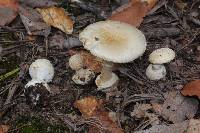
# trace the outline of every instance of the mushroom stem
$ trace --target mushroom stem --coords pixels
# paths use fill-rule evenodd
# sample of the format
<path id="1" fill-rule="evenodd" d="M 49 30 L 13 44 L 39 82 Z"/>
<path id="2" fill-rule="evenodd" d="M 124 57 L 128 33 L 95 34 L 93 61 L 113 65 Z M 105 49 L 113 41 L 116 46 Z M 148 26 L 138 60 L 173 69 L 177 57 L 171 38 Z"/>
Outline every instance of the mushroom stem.
<path id="1" fill-rule="evenodd" d="M 113 63 L 107 62 L 106 61 L 103 65 L 102 71 L 101 72 L 100 77 L 101 81 L 100 79 L 101 82 L 105 82 L 109 80 L 112 76 L 112 71 Z"/>

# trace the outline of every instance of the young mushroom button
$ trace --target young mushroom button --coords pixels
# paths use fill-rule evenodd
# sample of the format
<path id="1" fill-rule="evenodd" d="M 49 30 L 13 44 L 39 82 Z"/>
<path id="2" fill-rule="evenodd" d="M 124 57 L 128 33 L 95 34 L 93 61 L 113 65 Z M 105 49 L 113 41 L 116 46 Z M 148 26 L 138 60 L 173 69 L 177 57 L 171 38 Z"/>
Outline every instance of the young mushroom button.
<path id="1" fill-rule="evenodd" d="M 69 58 L 69 65 L 72 70 L 78 70 L 82 68 L 83 68 L 84 65 L 83 62 L 82 58 L 80 53 L 77 53 L 73 55 Z"/>
<path id="2" fill-rule="evenodd" d="M 47 83 L 52 81 L 54 74 L 54 68 L 52 64 L 51 64 L 49 60 L 45 59 L 38 59 L 36 60 L 30 65 L 29 70 L 29 75 L 31 76 L 32 80 L 27 83 L 25 87 L 26 88 L 32 85 L 33 86 L 37 85 L 35 84 L 38 83 L 42 83 L 50 93 L 50 89 Z"/>
<path id="3" fill-rule="evenodd" d="M 151 64 L 149 65 L 146 70 L 146 76 L 151 80 L 158 80 L 165 77 L 166 73 L 166 70 L 164 65 L 162 64 L 167 63 L 169 62 L 175 58 L 175 53 L 172 49 L 168 48 L 159 48 L 161 49 L 157 49 L 152 52 L 149 56 L 149 62 L 153 64 Z"/>
<path id="4" fill-rule="evenodd" d="M 151 64 L 147 67 L 146 72 L 146 76 L 151 80 L 158 80 L 165 77 L 166 75 L 166 70 L 164 65 L 155 65 Z"/>
<path id="5" fill-rule="evenodd" d="M 130 62 L 141 56 L 142 56 L 146 49 L 146 39 L 144 35 L 141 31 L 134 27 L 128 24 L 121 22 L 117 21 L 113 21 L 107 20 L 109 21 L 103 21 L 97 22 L 88 26 L 80 33 L 79 38 L 83 43 L 84 48 L 90 51 L 93 55 L 103 59 L 105 61 L 105 65 L 103 65 L 103 69 L 101 73 L 101 77 L 96 80 L 104 79 L 105 76 L 107 80 L 112 78 L 113 74 L 111 69 L 106 66 L 111 62 L 116 63 L 125 63 Z M 110 67 L 113 65 L 108 65 Z"/>
<path id="6" fill-rule="evenodd" d="M 153 64 L 162 64 L 167 63 L 174 59 L 175 57 L 175 53 L 172 49 L 168 48 L 159 48 L 161 49 L 157 49 L 150 54 L 149 57 L 149 62 L 151 62 Z"/>
<path id="7" fill-rule="evenodd" d="M 82 69 L 77 70 L 75 74 L 73 75 L 72 79 L 76 84 L 85 85 L 89 83 L 93 78 L 94 80 L 95 74 L 95 73 L 89 69 L 85 69 L 81 68 Z"/>

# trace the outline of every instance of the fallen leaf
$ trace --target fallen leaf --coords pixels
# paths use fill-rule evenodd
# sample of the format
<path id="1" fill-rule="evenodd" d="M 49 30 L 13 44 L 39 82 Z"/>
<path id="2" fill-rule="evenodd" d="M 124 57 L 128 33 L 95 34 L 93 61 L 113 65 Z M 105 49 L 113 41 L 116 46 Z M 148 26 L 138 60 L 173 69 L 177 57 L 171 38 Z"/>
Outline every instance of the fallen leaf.
<path id="1" fill-rule="evenodd" d="M 97 73 L 101 72 L 103 66 L 102 65 L 103 61 L 100 59 L 96 57 L 90 53 L 86 51 L 81 51 L 80 53 L 83 60 L 84 65 L 88 68 Z"/>
<path id="2" fill-rule="evenodd" d="M 27 7 L 20 7 L 20 18 L 21 18 L 24 25 L 29 35 L 39 35 L 47 37 L 50 33 L 51 27 L 50 27 L 44 23 L 44 21 L 42 19 L 40 14 L 35 10 L 31 8 Z"/>
<path id="3" fill-rule="evenodd" d="M 171 91 L 173 92 L 169 92 L 164 95 L 165 96 L 165 100 L 163 106 L 162 105 L 162 110 L 161 114 L 164 118 L 169 120 L 175 123 L 184 121 L 185 119 L 189 119 L 193 118 L 198 109 L 198 104 L 199 104 L 198 100 L 194 99 L 195 98 L 190 98 L 184 97 L 177 91 Z"/>
<path id="4" fill-rule="evenodd" d="M 5 125 L 0 125 L 0 133 L 7 133 L 10 127 L 11 126 Z"/>
<path id="5" fill-rule="evenodd" d="M 198 96 L 199 99 L 200 97 L 200 80 L 194 80 L 196 81 L 192 81 L 186 84 L 181 91 L 181 93 L 185 96 Z"/>
<path id="6" fill-rule="evenodd" d="M 14 20 L 18 14 L 18 9 L 19 3 L 18 5 L 18 0 L 0 0 L 0 19 L 1 17 L 0 22 L 0 26 L 4 26 L 4 25 L 8 24 Z"/>
<path id="7" fill-rule="evenodd" d="M 91 96 L 89 97 L 87 97 L 80 100 L 78 100 L 74 103 L 74 107 L 79 109 L 79 110 L 82 114 L 83 116 L 88 117 L 89 117 L 95 114 L 98 106 L 101 106 L 98 104 L 102 104 L 100 103 L 99 103 L 95 97 Z"/>
<path id="8" fill-rule="evenodd" d="M 134 26 L 139 27 L 142 22 L 144 17 L 147 15 L 148 11 L 150 11 L 150 9 L 152 9 L 155 4 L 156 4 L 157 0 L 149 0 L 145 1 L 139 0 L 132 0 L 127 4 L 126 4 L 121 7 L 120 7 L 113 12 L 110 18 L 107 19 L 114 20 L 124 22 L 130 24 Z"/>
<path id="9" fill-rule="evenodd" d="M 57 3 L 51 0 L 20 0 L 20 2 L 28 6 L 33 8 L 38 7 L 46 7 L 53 6 L 57 5 Z"/>
<path id="10" fill-rule="evenodd" d="M 80 100 L 75 101 L 74 106 L 79 109 L 79 110 L 82 114 L 85 119 L 86 119 L 85 122 L 86 123 L 90 125 L 89 132 L 90 133 L 98 133 L 102 132 L 117 133 L 123 133 L 123 130 L 117 126 L 117 123 L 112 120 L 109 116 L 109 112 L 106 112 L 102 105 L 103 103 L 103 101 L 101 100 L 97 100 L 95 97 L 91 96 L 89 97 L 87 97 Z M 83 121 L 84 123 L 84 120 Z"/>
<path id="11" fill-rule="evenodd" d="M 153 113 L 147 111 L 149 110 L 153 110 L 153 106 L 150 104 L 142 104 L 136 103 L 135 107 L 134 105 L 134 109 L 131 113 L 132 118 L 133 117 L 140 118 L 138 119 L 146 117 L 149 118 L 150 122 L 151 120 L 151 125 L 155 125 L 159 124 L 160 121 L 157 114 L 155 114 L 152 112 Z"/>
<path id="12" fill-rule="evenodd" d="M 188 128 L 186 133 L 200 133 L 200 120 L 198 119 L 190 119 L 189 122 Z"/>
<path id="13" fill-rule="evenodd" d="M 104 131 L 110 133 L 123 133 L 123 130 L 122 129 L 118 127 L 117 123 L 112 120 L 109 116 L 109 112 L 103 111 L 97 111 L 95 115 L 91 117 L 93 118 L 92 119 L 96 121 L 97 124 L 99 122 L 101 126 L 100 128 L 95 127 L 98 129 L 96 130 L 101 132 L 100 133 L 102 132 L 100 131 Z M 88 133 L 95 133 L 93 132 L 95 131 L 90 129 L 91 132 Z"/>
<path id="14" fill-rule="evenodd" d="M 72 20 L 68 15 L 63 8 L 51 7 L 47 7 L 49 8 L 37 8 L 37 10 L 42 16 L 44 21 L 49 25 L 55 27 L 59 29 L 67 34 L 71 34 L 73 31 L 73 22 Z"/>
<path id="15" fill-rule="evenodd" d="M 183 122 L 174 124 L 166 125 L 156 125 L 151 127 L 151 128 L 144 130 L 142 130 L 134 132 L 135 133 L 185 133 L 185 132 L 187 129 L 189 121 L 185 121 Z M 190 133 L 194 133 L 192 132 L 187 132 Z"/>
<path id="16" fill-rule="evenodd" d="M 77 38 L 73 37 L 69 37 L 67 38 L 63 36 L 65 35 L 60 34 L 56 34 L 50 37 L 49 38 L 49 46 L 52 47 L 56 46 L 61 49 L 65 48 L 69 48 L 67 49 L 75 47 L 82 46 L 82 42 L 79 42 L 81 41 Z"/>
<path id="17" fill-rule="evenodd" d="M 145 112 L 153 107 L 149 104 L 142 104 L 136 103 L 135 107 L 134 105 L 134 109 L 131 113 L 132 118 L 134 116 L 138 118 L 146 117 L 146 113 L 148 112 Z"/>

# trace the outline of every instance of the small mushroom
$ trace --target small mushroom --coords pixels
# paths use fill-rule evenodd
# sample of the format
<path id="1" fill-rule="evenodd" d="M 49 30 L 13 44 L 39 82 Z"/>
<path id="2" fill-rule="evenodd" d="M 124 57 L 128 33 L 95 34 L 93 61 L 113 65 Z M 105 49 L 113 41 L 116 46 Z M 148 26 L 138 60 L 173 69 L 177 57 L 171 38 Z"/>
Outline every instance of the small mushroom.
<path id="1" fill-rule="evenodd" d="M 155 65 L 151 64 L 147 67 L 146 72 L 146 76 L 151 80 L 158 80 L 165 77 L 166 75 L 166 70 L 164 65 Z"/>
<path id="2" fill-rule="evenodd" d="M 149 62 L 151 62 L 153 64 L 162 64 L 167 63 L 174 59 L 175 57 L 175 53 L 172 49 L 168 48 L 159 48 L 161 49 L 157 49 L 150 54 L 149 57 Z"/>
<path id="3" fill-rule="evenodd" d="M 159 48 L 161 49 L 157 49 L 150 54 L 149 57 L 149 62 L 153 64 L 151 64 L 149 65 L 146 70 L 146 76 L 151 80 L 158 80 L 165 77 L 166 75 L 166 70 L 164 65 L 162 64 L 167 63 L 169 62 L 175 58 L 175 53 L 172 49 L 168 48 Z"/>
<path id="4" fill-rule="evenodd" d="M 89 69 L 85 69 L 81 68 L 82 69 L 77 70 L 75 74 L 72 78 L 73 81 L 77 84 L 83 85 L 88 84 L 93 78 L 94 80 L 95 74 L 95 73 Z"/>
<path id="5" fill-rule="evenodd" d="M 122 22 L 116 21 L 106 20 L 108 21 L 102 21 L 94 23 L 88 26 L 79 34 L 79 38 L 83 43 L 84 48 L 88 50 L 95 56 L 104 60 L 103 68 L 101 72 L 100 76 L 98 76 L 96 80 L 97 85 L 98 87 L 101 82 L 99 81 L 108 81 L 112 79 L 113 75 L 114 75 L 115 81 L 119 79 L 115 77 L 117 75 L 112 73 L 112 71 L 111 66 L 107 65 L 109 62 L 118 63 L 126 63 L 132 61 L 141 56 L 145 52 L 146 48 L 146 40 L 144 35 L 141 31 L 134 27 L 128 24 Z M 106 87 L 110 87 L 107 85 L 101 85 L 100 89 L 101 88 Z"/>
<path id="6" fill-rule="evenodd" d="M 72 70 L 78 70 L 82 68 L 83 68 L 84 65 L 83 62 L 82 58 L 80 53 L 77 53 L 73 55 L 69 58 L 69 65 Z"/>
<path id="7" fill-rule="evenodd" d="M 49 60 L 45 59 L 38 59 L 36 60 L 30 65 L 29 70 L 29 75 L 31 76 L 32 80 L 28 82 L 25 86 L 25 88 L 28 88 L 30 86 L 34 86 L 38 83 L 42 83 L 50 93 L 50 89 L 47 83 L 52 81 L 54 74 L 54 68 L 52 64 L 51 64 Z"/>

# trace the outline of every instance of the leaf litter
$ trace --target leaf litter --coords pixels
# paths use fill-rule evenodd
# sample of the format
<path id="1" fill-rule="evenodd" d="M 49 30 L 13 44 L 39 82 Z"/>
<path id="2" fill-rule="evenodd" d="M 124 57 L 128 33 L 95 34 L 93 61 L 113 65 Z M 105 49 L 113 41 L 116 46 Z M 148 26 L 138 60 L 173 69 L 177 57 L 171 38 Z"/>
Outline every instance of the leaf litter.
<path id="1" fill-rule="evenodd" d="M 196 113 L 198 109 L 199 100 L 192 98 L 184 97 L 179 93 L 181 92 L 172 91 L 174 92 L 169 92 L 165 94 L 165 99 L 166 99 L 162 107 L 162 110 L 161 115 L 166 119 L 173 122 L 174 123 L 181 122 L 187 119 L 189 119 L 193 118 Z"/>
<path id="2" fill-rule="evenodd" d="M 4 19 L 0 19 L 0 26 L 4 26 L 10 23 L 17 17 L 18 13 L 18 7 L 19 5 L 18 0 L 1 0 L 0 3 L 0 17 Z"/>

